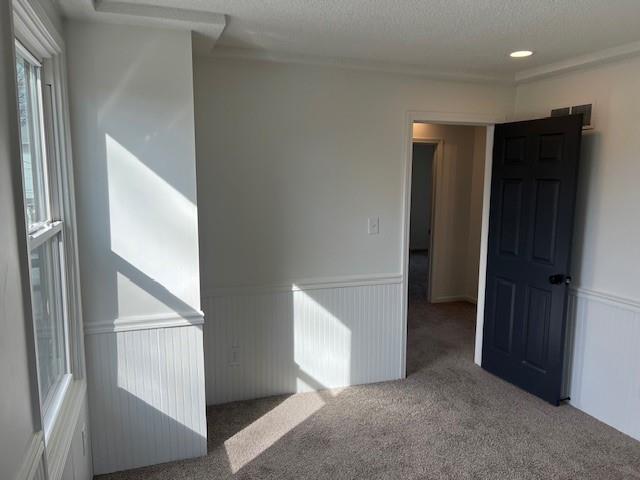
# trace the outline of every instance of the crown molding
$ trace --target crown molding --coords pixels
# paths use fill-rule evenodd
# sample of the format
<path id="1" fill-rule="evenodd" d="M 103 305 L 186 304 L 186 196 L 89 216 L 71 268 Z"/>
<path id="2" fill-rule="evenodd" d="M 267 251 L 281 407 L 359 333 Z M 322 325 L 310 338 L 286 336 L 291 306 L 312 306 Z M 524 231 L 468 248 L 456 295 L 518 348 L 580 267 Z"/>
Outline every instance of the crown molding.
<path id="1" fill-rule="evenodd" d="M 213 49 L 225 28 L 227 23 L 226 15 L 219 13 L 175 7 L 165 7 L 134 2 L 126 0 L 90 0 L 93 13 L 90 17 L 97 21 L 104 20 L 127 24 L 154 25 L 192 31 L 194 53 L 200 55 L 208 53 Z M 74 0 L 64 0 L 70 3 Z"/>
<path id="2" fill-rule="evenodd" d="M 207 11 L 200 11 L 174 7 L 167 7 L 116 0 L 94 0 L 94 9 L 99 12 L 161 19 L 192 23 L 198 23 L 212 25 L 219 25 L 224 26 L 226 22 L 224 15 Z"/>
<path id="3" fill-rule="evenodd" d="M 330 67 L 385 73 L 424 77 L 435 80 L 450 80 L 469 83 L 505 84 L 510 85 L 514 83 L 512 76 L 496 76 L 434 70 L 424 66 L 418 65 L 347 58 L 297 54 L 247 48 L 216 46 L 207 56 L 208 58 L 221 59 L 237 59 L 288 64 L 295 64 Z"/>
<path id="4" fill-rule="evenodd" d="M 622 59 L 640 55 L 640 41 L 623 45 L 579 56 L 506 75 L 485 75 L 460 72 L 434 70 L 424 66 L 418 65 L 337 57 L 328 57 L 235 47 L 217 46 L 208 53 L 209 58 L 241 59 L 257 61 L 343 68 L 364 71 L 370 71 L 423 77 L 435 80 L 450 80 L 471 83 L 484 83 L 506 85 L 515 85 L 557 75 L 571 71 L 594 66 Z"/>
<path id="5" fill-rule="evenodd" d="M 43 58 L 47 58 L 62 52 L 64 49 L 64 41 L 61 34 L 58 31 L 42 6 L 37 2 L 33 2 L 26 0 L 13 0 L 13 14 L 15 35 L 20 41 L 30 48 L 34 49 L 39 56 Z"/>
<path id="6" fill-rule="evenodd" d="M 515 83 L 523 83 L 557 75 L 579 69 L 586 68 L 634 56 L 640 55 L 640 41 L 631 43 L 587 54 L 561 61 L 521 71 L 515 74 Z"/>

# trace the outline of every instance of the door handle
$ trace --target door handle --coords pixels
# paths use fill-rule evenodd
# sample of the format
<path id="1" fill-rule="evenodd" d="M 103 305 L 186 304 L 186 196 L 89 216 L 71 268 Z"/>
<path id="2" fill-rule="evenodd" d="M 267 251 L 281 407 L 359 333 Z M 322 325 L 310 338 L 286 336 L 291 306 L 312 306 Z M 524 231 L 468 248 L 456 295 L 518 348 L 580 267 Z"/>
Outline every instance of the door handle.
<path id="1" fill-rule="evenodd" d="M 556 285 L 562 284 L 569 285 L 571 284 L 572 278 L 571 276 L 562 274 L 554 274 L 556 275 L 551 275 L 549 278 L 549 283 Z"/>

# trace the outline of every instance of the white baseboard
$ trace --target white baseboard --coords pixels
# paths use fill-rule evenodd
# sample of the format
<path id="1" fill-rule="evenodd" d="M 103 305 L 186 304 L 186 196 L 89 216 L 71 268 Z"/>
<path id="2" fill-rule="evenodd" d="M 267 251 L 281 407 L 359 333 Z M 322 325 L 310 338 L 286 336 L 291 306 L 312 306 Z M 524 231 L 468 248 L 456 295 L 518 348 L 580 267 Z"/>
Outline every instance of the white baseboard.
<path id="1" fill-rule="evenodd" d="M 434 304 L 441 303 L 462 302 L 466 302 L 470 303 L 477 304 L 477 299 L 471 296 L 463 295 L 456 295 L 454 296 L 446 296 L 436 297 L 431 299 L 431 303 L 436 303 Z"/>

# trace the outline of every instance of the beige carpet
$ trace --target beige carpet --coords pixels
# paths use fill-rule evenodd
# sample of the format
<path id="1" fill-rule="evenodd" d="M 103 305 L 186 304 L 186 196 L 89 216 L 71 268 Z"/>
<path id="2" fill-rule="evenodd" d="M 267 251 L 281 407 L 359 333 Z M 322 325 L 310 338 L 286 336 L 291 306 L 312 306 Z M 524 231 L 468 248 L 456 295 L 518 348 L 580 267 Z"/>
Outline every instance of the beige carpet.
<path id="1" fill-rule="evenodd" d="M 410 312 L 408 359 L 409 377 L 405 380 L 347 388 L 343 390 L 263 399 L 217 406 L 209 409 L 209 453 L 206 457 L 98 477 L 105 480 L 155 479 L 159 480 L 204 479 L 522 479 L 640 479 L 640 443 L 569 406 L 554 407 L 488 374 L 472 363 L 475 308 L 467 304 L 428 305 L 415 293 Z"/>

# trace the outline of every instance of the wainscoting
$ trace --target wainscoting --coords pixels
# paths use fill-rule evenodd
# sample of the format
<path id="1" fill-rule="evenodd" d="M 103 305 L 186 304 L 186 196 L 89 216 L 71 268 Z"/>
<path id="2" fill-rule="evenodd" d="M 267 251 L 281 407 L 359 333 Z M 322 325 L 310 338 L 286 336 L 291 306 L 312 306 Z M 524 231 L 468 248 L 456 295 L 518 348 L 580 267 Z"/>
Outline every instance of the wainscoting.
<path id="1" fill-rule="evenodd" d="M 205 313 L 205 352 L 207 405 L 279 394 L 309 391 L 397 379 L 402 377 L 403 323 L 401 317 L 402 294 L 401 275 L 376 277 L 340 279 L 256 288 L 222 289 L 204 295 L 202 302 Z"/>
<path id="2" fill-rule="evenodd" d="M 570 404 L 640 441 L 640 302 L 584 289 L 576 289 L 571 292 L 568 317 L 567 356 L 565 375 L 565 393 L 571 397 Z"/>
<path id="3" fill-rule="evenodd" d="M 43 433 L 39 432 L 34 434 L 28 447 L 23 462 L 22 466 L 16 477 L 16 480 L 46 480 L 46 475 L 44 461 L 44 446 Z"/>
<path id="4" fill-rule="evenodd" d="M 152 317 L 147 323 L 137 318 L 130 322 L 121 322 L 108 333 L 103 325 L 86 326 L 86 345 L 94 469 L 95 474 L 106 473 L 206 454 L 206 408 L 205 404 L 202 317 L 187 319 L 192 324 L 185 326 L 175 326 L 187 321 L 182 315 L 178 319 Z M 163 320 L 170 326 L 162 327 Z"/>

